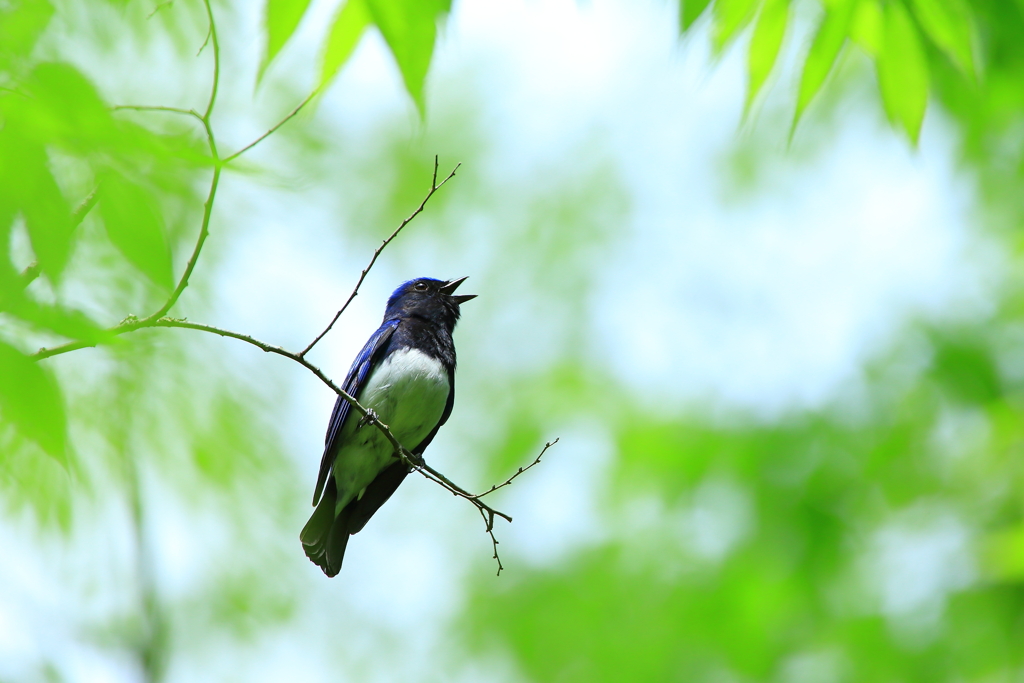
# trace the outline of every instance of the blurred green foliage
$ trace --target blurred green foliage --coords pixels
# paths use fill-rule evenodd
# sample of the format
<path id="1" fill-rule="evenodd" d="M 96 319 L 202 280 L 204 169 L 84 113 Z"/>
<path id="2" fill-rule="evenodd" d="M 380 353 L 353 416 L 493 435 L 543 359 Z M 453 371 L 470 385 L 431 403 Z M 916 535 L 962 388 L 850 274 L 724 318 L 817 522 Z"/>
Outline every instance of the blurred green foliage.
<path id="1" fill-rule="evenodd" d="M 459 628 L 471 652 L 510 654 L 523 674 L 534 680 L 990 681 L 1019 678 L 1024 663 L 1024 385 L 1007 368 L 997 336 L 1023 322 L 1024 296 L 1011 291 L 992 320 L 963 328 L 927 330 L 922 372 L 901 384 L 887 374 L 900 357 L 878 362 L 860 404 L 787 417 L 775 424 L 721 423 L 699 414 L 653 416 L 632 403 L 627 391 L 567 351 L 579 329 L 565 331 L 557 362 L 508 388 L 492 407 L 502 423 L 487 437 L 490 472 L 499 476 L 535 453 L 552 419 L 596 418 L 607 431 L 615 454 L 608 476 L 614 484 L 601 500 L 608 535 L 551 567 L 518 570 L 474 585 Z M 149 679 L 163 676 L 169 649 L 217 631 L 248 638 L 293 615 L 294 551 L 267 539 L 293 539 L 290 475 L 262 394 L 220 361 L 222 340 L 201 341 L 166 330 L 139 331 L 114 344 L 111 330 L 128 313 L 157 311 L 179 279 L 203 213 L 202 196 L 217 160 L 208 150 L 203 128 L 184 111 L 159 113 L 189 121 L 178 127 L 114 108 L 80 68 L 36 47 L 57 10 L 49 0 L 9 0 L 0 4 L 0 481 L 8 513 L 30 508 L 42 523 L 70 531 L 83 504 L 122 500 L 136 536 L 137 566 L 118 563 L 112 575 L 140 589 L 112 621 L 91 628 L 138 655 Z M 1024 111 L 1024 8 L 1011 0 L 826 0 L 800 59 L 792 122 L 800 120 L 844 54 L 858 49 L 875 63 L 881 104 L 893 123 L 917 141 L 929 98 L 952 117 L 962 137 L 964 161 L 982 180 L 982 197 L 1017 229 L 1023 216 L 1024 148 L 1018 133 Z M 595 276 L 586 268 L 594 245 L 604 244 L 628 207 L 611 167 L 588 158 L 587 173 L 538 193 L 509 245 L 532 256 L 548 297 L 579 320 Z M 412 100 L 423 114 L 426 74 L 449 2 L 347 0 L 326 29 L 318 85 L 334 79 L 368 28 L 380 29 Z M 694 0 L 679 8 L 684 33 L 708 15 L 715 49 L 723 50 L 750 25 L 748 110 L 766 87 L 797 15 L 786 0 Z M 160 591 L 148 496 L 165 488 L 218 520 L 222 543 L 213 554 L 218 570 L 169 597 Z M 429 154 L 394 135 L 371 171 L 382 223 L 402 214 L 430 171 Z M 307 0 L 268 0 L 259 77 L 291 41 L 312 3 Z M 920 589 L 899 583 L 900 575 L 918 576 L 900 562 L 927 544 L 954 543 L 948 571 Z M 69 341 L 106 347 L 73 353 L 59 369 L 31 358 L 34 349 Z M 470 137 L 471 125 L 455 120 L 448 140 Z M 85 308 L 79 290 L 94 285 L 95 305 Z M 646 504 L 655 516 L 632 514 Z"/>
<path id="2" fill-rule="evenodd" d="M 422 117 L 425 112 L 424 85 L 433 52 L 438 22 L 442 21 L 450 9 L 450 0 L 347 0 L 339 6 L 335 20 L 328 32 L 321 67 L 321 87 L 332 79 L 351 54 L 364 31 L 371 26 L 379 29 L 394 57 L 408 92 L 416 104 Z M 274 58 L 293 35 L 310 4 L 310 0 L 267 0 L 266 29 L 268 37 L 265 65 Z"/>
<path id="3" fill-rule="evenodd" d="M 919 136 L 930 91 L 935 88 L 936 73 L 955 82 L 957 87 L 974 89 L 979 86 L 979 68 L 989 68 L 992 62 L 977 57 L 975 51 L 990 41 L 990 32 L 1005 29 L 1002 15 L 997 21 L 1001 26 L 990 25 L 987 3 L 962 0 L 914 0 L 908 3 L 873 0 L 823 0 L 821 16 L 808 50 L 800 58 L 802 71 L 793 122 L 795 126 L 845 51 L 855 46 L 875 62 L 881 99 L 890 120 L 904 130 L 915 143 Z M 721 51 L 751 22 L 755 24 L 748 50 L 749 78 L 747 108 L 759 94 L 774 66 L 784 34 L 796 15 L 784 0 L 680 0 L 681 27 L 685 34 L 710 5 L 714 49 Z M 1001 9 L 1011 24 L 1020 21 L 1020 6 L 1006 1 Z M 987 73 L 980 81 L 983 87 L 988 79 Z"/>
<path id="4" fill-rule="evenodd" d="M 618 402 L 595 401 L 593 385 L 543 383 L 547 403 L 578 406 L 610 429 L 615 452 L 597 522 L 608 534 L 551 566 L 513 573 L 507 582 L 478 581 L 460 630 L 473 651 L 511 657 L 527 681 L 1016 681 L 1024 670 L 1024 391 L 997 339 L 1022 321 L 1020 285 L 1015 283 L 994 317 L 967 328 L 925 330 L 926 345 L 909 364 L 926 368 L 908 381 L 893 381 L 907 358 L 882 359 L 870 373 L 866 395 L 854 401 L 767 425 L 737 417 L 729 421 L 691 414 L 653 419 Z M 880 99 L 890 120 L 916 141 L 929 97 L 955 118 L 967 167 L 982 180 L 980 191 L 999 228 L 1019 229 L 1024 219 L 1021 188 L 1024 160 L 1019 134 L 1024 112 L 1024 7 L 1015 2 L 895 2 L 827 0 L 801 60 L 794 119 L 796 125 L 844 53 L 857 49 L 875 63 Z M 796 16 L 783 2 L 683 1 L 679 15 L 685 33 L 707 9 L 715 48 L 721 50 L 753 22 L 748 51 L 748 108 L 773 70 L 783 34 Z M 548 422 L 542 413 L 518 422 L 501 457 L 505 463 L 525 456 Z M 948 543 L 941 576 L 920 572 L 921 557 Z M 618 396 L 629 391 L 609 381 L 601 391 Z M 1007 237 L 1018 253 L 1019 232 Z"/>
<path id="5" fill-rule="evenodd" d="M 884 369 L 902 358 L 879 362 L 867 410 L 839 408 L 763 426 L 741 422 L 718 426 L 692 417 L 652 420 L 643 414 L 605 416 L 605 425 L 613 425 L 616 456 L 607 480 L 615 485 L 602 497 L 600 524 L 610 529 L 610 538 L 550 568 L 514 572 L 507 582 L 478 581 L 474 601 L 465 613 L 462 633 L 478 652 L 512 652 L 527 679 L 569 681 L 620 680 L 917 681 L 1013 680 L 1024 664 L 1024 585 L 1021 581 L 1024 484 L 1024 406 L 1020 389 L 1001 381 L 986 332 L 934 333 L 927 372 L 894 395 Z M 939 579 L 914 572 L 912 554 L 929 551 L 914 544 L 925 538 L 942 543 L 935 526 L 949 514 L 969 526 L 979 547 L 957 546 L 944 563 L 965 563 L 968 576 Z M 591 390 L 564 384 L 558 401 L 603 412 L 588 399 Z M 906 574 L 930 585 L 917 601 L 899 595 L 916 593 Z M 630 514 L 644 500 L 656 500 L 653 518 Z M 529 451 L 508 440 L 518 457 Z M 972 440 L 968 424 L 982 435 Z"/>

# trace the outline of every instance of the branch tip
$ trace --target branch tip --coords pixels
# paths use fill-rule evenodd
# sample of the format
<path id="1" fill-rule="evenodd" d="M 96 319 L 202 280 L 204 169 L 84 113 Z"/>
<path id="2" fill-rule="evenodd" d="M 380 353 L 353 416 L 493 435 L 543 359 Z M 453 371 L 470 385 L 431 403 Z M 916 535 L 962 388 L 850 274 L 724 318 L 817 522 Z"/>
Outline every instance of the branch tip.
<path id="1" fill-rule="evenodd" d="M 382 252 L 416 216 L 421 213 L 432 196 L 446 183 L 453 177 L 461 162 L 457 165 L 440 184 L 435 183 L 438 165 L 438 158 L 435 154 L 435 166 L 432 187 L 415 210 L 406 218 L 401 223 L 391 235 L 382 241 L 381 245 L 375 250 L 368 264 L 361 273 L 354 288 L 345 302 L 325 328 L 297 355 L 302 359 L 330 331 L 358 293 L 360 287 Z"/>

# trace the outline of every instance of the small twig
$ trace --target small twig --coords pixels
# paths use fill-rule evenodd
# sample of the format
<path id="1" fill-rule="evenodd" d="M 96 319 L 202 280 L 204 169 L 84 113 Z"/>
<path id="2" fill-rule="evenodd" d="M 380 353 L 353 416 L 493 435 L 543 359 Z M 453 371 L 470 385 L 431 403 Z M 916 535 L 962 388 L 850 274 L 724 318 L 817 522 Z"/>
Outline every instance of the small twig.
<path id="1" fill-rule="evenodd" d="M 557 436 L 553 441 L 547 442 L 537 457 L 528 465 L 520 468 L 510 477 L 500 484 L 494 485 L 488 490 L 479 494 L 473 494 L 463 489 L 421 460 L 420 464 L 413 464 L 412 467 L 428 479 L 437 483 L 457 496 L 464 498 L 473 504 L 481 515 L 485 523 L 485 530 L 491 538 L 494 552 L 493 558 L 498 564 L 497 576 L 503 569 L 497 548 L 498 542 L 494 533 L 495 516 L 498 516 L 511 523 L 512 517 L 482 502 L 481 498 L 499 489 L 509 485 L 518 477 L 539 463 L 547 450 L 560 441 Z"/>
<path id="2" fill-rule="evenodd" d="M 493 486 L 488 490 L 475 496 L 478 499 L 490 494 L 497 490 L 509 485 L 518 477 L 527 471 L 540 463 L 543 456 L 549 448 L 558 443 L 559 438 L 555 438 L 553 441 L 545 443 L 544 447 L 538 456 L 528 465 L 524 467 L 520 467 L 514 474 L 505 481 L 499 484 Z"/>
<path id="3" fill-rule="evenodd" d="M 209 22 L 209 28 L 207 38 L 213 49 L 214 68 L 213 69 L 213 79 L 210 96 L 207 107 L 202 117 L 205 123 L 209 124 L 209 120 L 213 110 L 218 90 L 220 65 L 219 45 L 215 22 L 210 1 L 211 0 L 204 0 L 204 4 L 206 9 Z M 207 43 L 205 41 L 203 47 L 200 48 L 200 53 Z"/>
<path id="4" fill-rule="evenodd" d="M 500 559 L 497 546 L 499 542 L 497 540 L 493 530 L 494 522 L 494 513 L 486 514 L 483 509 L 478 507 L 478 510 L 485 521 L 486 531 L 491 538 L 493 550 L 493 557 L 496 561 L 498 566 L 496 576 L 500 576 L 500 572 L 504 569 Z"/>
<path id="5" fill-rule="evenodd" d="M 167 0 L 164 2 L 160 2 L 152 11 L 147 17 L 147 20 L 151 19 L 159 11 L 165 7 L 173 6 L 174 0 Z"/>
<path id="6" fill-rule="evenodd" d="M 314 89 L 308 96 L 285 117 L 261 136 L 238 151 L 224 158 L 222 163 L 227 164 L 236 158 L 254 147 L 276 131 L 282 126 L 299 113 L 313 98 L 318 93 L 319 89 Z"/>
<path id="7" fill-rule="evenodd" d="M 214 135 L 208 121 L 204 119 L 203 123 L 206 129 L 210 148 L 215 163 L 210 187 L 207 198 L 204 204 L 204 210 L 200 232 L 193 250 L 185 269 L 174 290 L 161 308 L 145 320 L 151 322 L 163 317 L 172 308 L 188 285 L 190 277 L 197 263 L 200 253 L 209 234 L 209 228 L 213 205 L 218 187 L 222 166 L 218 158 Z"/>
<path id="8" fill-rule="evenodd" d="M 69 230 L 72 231 L 78 227 L 98 201 L 98 188 L 92 191 L 87 197 L 71 214 L 71 222 Z M 21 276 L 23 282 L 23 286 L 26 286 L 36 279 L 41 272 L 41 268 L 37 260 L 28 266 L 22 271 Z"/>
<path id="9" fill-rule="evenodd" d="M 219 82 L 220 60 L 219 44 L 210 0 L 204 0 L 209 23 L 207 40 L 211 42 L 213 50 L 213 80 L 208 103 L 205 112 L 201 116 L 193 109 L 189 114 L 199 118 L 203 125 L 214 164 L 213 174 L 204 209 L 200 232 L 193 250 L 185 269 L 177 285 L 162 307 L 141 322 L 150 323 L 162 317 L 172 308 L 188 285 L 190 278 L 209 233 L 209 227 L 214 202 L 222 169 L 222 163 L 218 154 L 215 137 L 210 120 L 216 100 Z"/>
<path id="10" fill-rule="evenodd" d="M 173 292 L 159 310 L 144 318 L 128 317 L 118 325 L 108 329 L 106 333 L 116 336 L 143 328 L 156 326 L 157 321 L 161 320 L 174 305 L 187 286 L 209 232 L 209 226 L 215 197 L 223 164 L 218 157 L 214 134 L 208 120 L 199 117 L 206 131 L 211 152 L 215 163 L 213 175 L 208 196 L 204 206 L 204 214 L 198 239 L 185 270 Z M 448 176 L 441 183 L 437 183 L 437 157 L 430 191 L 421 204 L 375 252 L 369 264 L 362 274 L 347 302 L 324 331 L 308 346 L 297 355 L 280 349 L 281 353 L 303 363 L 306 354 L 331 328 L 341 314 L 355 296 L 361 283 L 383 249 L 416 215 L 422 211 L 427 201 L 435 192 L 453 177 L 461 164 L 457 164 Z M 31 357 L 36 361 L 96 345 L 88 342 L 77 341 L 50 348 L 42 348 Z M 239 336 L 233 334 L 224 334 L 253 343 L 243 335 Z"/>
<path id="11" fill-rule="evenodd" d="M 335 315 L 325 329 L 305 348 L 299 353 L 299 357 L 303 357 L 328 333 L 356 296 L 361 285 L 381 253 L 415 217 L 421 213 L 432 196 L 450 180 L 454 177 L 461 163 L 457 164 L 443 181 L 437 183 L 438 158 L 435 154 L 435 161 L 430 190 L 420 204 L 374 252 L 369 264 L 362 271 L 354 288 L 344 304 Z"/>
<path id="12" fill-rule="evenodd" d="M 153 111 L 173 113 L 193 117 L 201 122 L 204 118 L 193 109 L 191 110 L 175 107 L 152 105 L 118 105 L 110 108 L 115 111 L 122 110 L 149 111 Z"/>
<path id="13" fill-rule="evenodd" d="M 428 479 L 438 484 L 456 496 L 464 498 L 473 503 L 478 509 L 485 510 L 490 516 L 492 524 L 494 515 L 500 516 L 508 522 L 512 522 L 512 517 L 487 505 L 479 500 L 479 495 L 471 493 L 460 487 L 438 471 L 426 464 L 421 457 L 410 453 L 403 448 L 397 451 L 399 457 L 408 465 Z"/>
<path id="14" fill-rule="evenodd" d="M 204 41 L 196 53 L 196 57 L 198 57 L 206 47 L 210 40 L 212 32 L 212 28 L 208 28 L 208 32 L 205 37 Z"/>

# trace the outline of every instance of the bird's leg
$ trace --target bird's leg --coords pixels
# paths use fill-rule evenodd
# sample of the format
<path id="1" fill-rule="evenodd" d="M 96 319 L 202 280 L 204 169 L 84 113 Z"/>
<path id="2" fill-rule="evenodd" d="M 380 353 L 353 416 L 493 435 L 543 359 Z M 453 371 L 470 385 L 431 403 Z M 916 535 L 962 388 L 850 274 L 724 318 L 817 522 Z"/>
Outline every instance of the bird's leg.
<path id="1" fill-rule="evenodd" d="M 423 467 L 425 464 L 422 454 L 419 454 L 407 451 L 405 459 L 415 468 Z M 402 457 L 400 453 L 396 452 L 394 456 L 400 458 Z"/>
<path id="2" fill-rule="evenodd" d="M 378 415 L 373 409 L 368 409 L 366 413 L 360 420 L 357 426 L 361 427 L 371 423 L 381 423 Z"/>

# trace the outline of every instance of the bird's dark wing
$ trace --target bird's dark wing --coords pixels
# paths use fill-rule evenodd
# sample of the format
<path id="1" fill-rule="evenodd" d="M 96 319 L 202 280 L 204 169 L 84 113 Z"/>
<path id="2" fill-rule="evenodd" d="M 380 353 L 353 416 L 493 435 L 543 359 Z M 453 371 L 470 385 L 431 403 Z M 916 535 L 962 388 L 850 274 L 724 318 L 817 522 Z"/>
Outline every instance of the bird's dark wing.
<path id="1" fill-rule="evenodd" d="M 377 510 L 388 500 L 410 471 L 402 461 L 396 461 L 380 472 L 377 476 L 366 488 L 361 498 L 353 501 L 349 506 L 348 528 L 351 535 L 361 530 Z M 440 428 L 448 420 L 453 408 L 455 389 L 454 369 L 449 372 L 449 395 L 442 415 L 437 425 L 423 440 L 412 449 L 413 454 L 421 455 L 432 440 Z"/>
<path id="2" fill-rule="evenodd" d="M 386 349 L 387 344 L 398 325 L 399 320 L 386 320 L 368 340 L 354 361 L 342 387 L 349 395 L 358 398 L 359 392 L 369 375 L 371 368 L 376 365 L 382 352 Z M 346 419 L 351 411 L 351 406 L 346 400 L 339 396 L 336 401 L 326 434 L 325 445 L 312 504 L 317 505 L 331 471 L 337 449 L 336 441 L 339 437 Z"/>
<path id="3" fill-rule="evenodd" d="M 348 515 L 347 522 L 347 529 L 349 534 L 354 534 L 359 532 L 373 515 L 390 497 L 394 493 L 410 471 L 401 460 L 397 460 L 381 471 L 366 488 L 362 496 L 352 501 L 345 511 Z"/>

